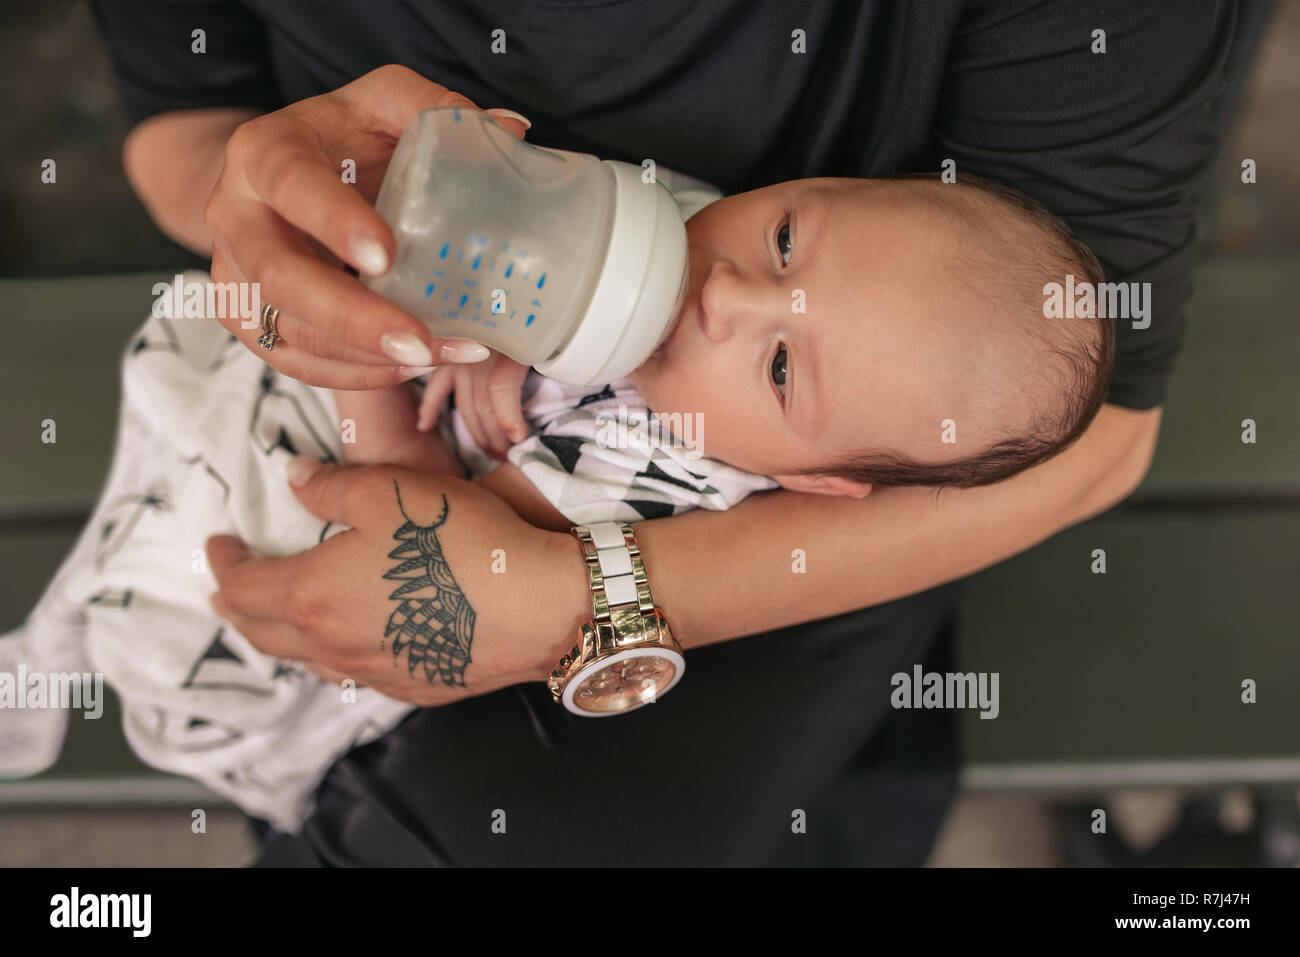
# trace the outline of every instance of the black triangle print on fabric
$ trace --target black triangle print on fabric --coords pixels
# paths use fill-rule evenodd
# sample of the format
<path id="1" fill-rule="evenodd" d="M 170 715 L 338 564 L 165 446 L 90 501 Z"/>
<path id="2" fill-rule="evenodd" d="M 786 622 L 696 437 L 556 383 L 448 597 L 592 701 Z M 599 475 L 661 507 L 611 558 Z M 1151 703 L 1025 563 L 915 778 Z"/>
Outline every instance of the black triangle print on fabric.
<path id="1" fill-rule="evenodd" d="M 717 494 L 718 490 L 710 485 L 701 490 L 694 485 L 684 480 L 670 475 L 657 465 L 652 456 L 645 469 L 635 474 L 637 478 L 647 478 L 665 482 L 701 495 Z M 703 475 L 695 477 L 703 479 Z M 687 470 L 689 474 L 694 475 Z"/>
<path id="2" fill-rule="evenodd" d="M 130 356 L 133 358 L 146 351 L 163 351 L 178 354 L 182 352 L 177 338 L 169 320 L 164 317 L 157 317 L 152 320 L 163 333 L 163 340 L 151 340 L 142 335 L 130 345 Z"/>
<path id="3" fill-rule="evenodd" d="M 222 639 L 224 635 L 224 627 L 220 627 L 217 632 L 212 643 L 205 652 L 202 660 L 227 660 L 236 662 L 242 665 L 243 661 L 226 645 Z"/>
<path id="4" fill-rule="evenodd" d="M 207 474 L 217 482 L 221 487 L 223 491 L 223 501 L 229 501 L 230 491 L 230 487 L 226 480 L 205 460 L 200 453 L 188 458 L 182 456 L 179 460 L 186 465 L 202 464 Z"/>
<path id="5" fill-rule="evenodd" d="M 566 472 L 573 474 L 581 454 L 581 448 L 585 440 L 577 437 L 567 436 L 552 436 L 543 434 L 538 436 L 541 443 L 552 451 Z"/>
<path id="6" fill-rule="evenodd" d="M 260 697 L 273 697 L 274 691 L 265 685 L 254 684 L 257 678 L 248 667 L 224 642 L 225 627 L 221 625 L 203 654 L 195 663 L 181 687 L 185 689 L 226 690 L 236 691 Z"/>
<path id="7" fill-rule="evenodd" d="M 233 335 L 228 335 L 219 353 L 206 370 L 212 372 L 217 370 L 234 358 L 238 358 L 248 354 L 239 339 Z"/>
<path id="8" fill-rule="evenodd" d="M 249 432 L 257 446 L 268 456 L 276 448 L 282 448 L 332 464 L 340 464 L 328 442 L 317 432 L 303 408 L 299 396 L 280 387 L 280 379 L 274 369 L 267 367 L 262 376 L 249 428 Z M 294 429 L 300 443 L 314 444 L 315 448 L 296 449 L 287 437 L 286 426 Z M 269 441 L 259 426 L 263 415 L 273 416 L 268 431 L 274 430 L 275 439 Z"/>
<path id="9" fill-rule="evenodd" d="M 606 399 L 613 399 L 615 395 L 609 384 L 606 384 L 599 393 L 587 395 L 581 398 L 575 407 L 579 409 L 589 404 Z"/>
<path id="10" fill-rule="evenodd" d="M 242 740 L 243 732 L 238 729 L 204 717 L 195 715 L 184 716 L 173 714 L 154 708 L 154 726 L 148 729 L 138 713 L 128 711 L 124 719 L 144 735 L 161 743 L 168 748 L 181 753 L 198 753 L 216 750 Z"/>
<path id="11" fill-rule="evenodd" d="M 674 506 L 669 503 L 645 500 L 625 499 L 625 504 L 635 509 L 646 519 L 670 517 L 674 514 Z"/>
<path id="12" fill-rule="evenodd" d="M 292 455 L 297 456 L 298 452 L 294 446 L 286 430 L 281 426 L 279 430 L 279 434 L 276 442 L 276 446 L 284 449 Z"/>
<path id="13" fill-rule="evenodd" d="M 131 589 L 116 590 L 112 589 L 106 589 L 93 595 L 88 599 L 87 604 L 113 607 L 126 608 L 130 606 L 133 594 Z"/>
<path id="14" fill-rule="evenodd" d="M 171 491 L 164 483 L 156 482 L 143 494 L 125 495 L 115 500 L 106 507 L 105 512 L 109 516 L 100 527 L 94 566 L 102 569 L 107 560 L 123 546 L 147 511 L 172 511 Z"/>
<path id="15" fill-rule="evenodd" d="M 291 664 L 278 660 L 275 663 L 272 675 L 272 681 L 283 678 L 292 679 L 301 675 L 302 671 Z"/>

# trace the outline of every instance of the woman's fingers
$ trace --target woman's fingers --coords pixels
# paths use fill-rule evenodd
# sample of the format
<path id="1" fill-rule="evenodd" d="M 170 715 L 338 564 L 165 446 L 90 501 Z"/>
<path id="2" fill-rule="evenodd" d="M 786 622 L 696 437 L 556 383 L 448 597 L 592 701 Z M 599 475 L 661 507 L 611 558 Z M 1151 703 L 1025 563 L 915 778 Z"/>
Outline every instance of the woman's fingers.
<path id="1" fill-rule="evenodd" d="M 285 623 L 288 617 L 293 572 L 300 555 L 275 558 L 253 556 L 243 541 L 229 534 L 210 537 L 206 544 L 206 555 L 220 591 L 210 600 L 215 610 L 251 640 L 254 636 L 243 630 L 241 623 L 251 629 L 253 621 L 260 619 Z M 266 645 L 258 645 L 263 650 L 281 657 L 300 659 L 306 656 L 306 650 L 297 638 L 287 632 L 277 631 Z"/>
<path id="2" fill-rule="evenodd" d="M 466 361 L 487 350 L 467 340 L 431 338 L 424 324 L 362 285 L 356 278 L 317 259 L 305 237 L 264 205 L 250 200 L 240 202 L 227 215 L 236 238 L 214 251 L 214 279 L 219 255 L 232 260 L 227 269 L 245 280 L 258 282 L 262 301 L 276 307 L 289 321 L 285 327 L 276 326 L 288 345 L 325 359 L 414 367 Z"/>
<path id="3" fill-rule="evenodd" d="M 231 236 L 227 248 L 242 276 L 260 284 L 261 299 L 288 314 L 310 320 L 311 332 L 299 331 L 291 341 L 300 349 L 327 358 L 356 360 L 355 349 L 367 354 L 372 362 L 419 366 L 436 364 L 434 356 L 439 347 L 421 322 L 361 285 L 357 279 L 317 259 L 303 235 L 266 206 L 254 200 L 242 200 L 230 213 Z"/>
<path id="4" fill-rule="evenodd" d="M 432 367 L 414 367 L 365 363 L 319 357 L 298 347 L 293 340 L 312 336 L 310 329 L 296 324 L 294 317 L 277 317 L 275 329 L 286 337 L 271 350 L 265 350 L 256 344 L 261 330 L 256 316 L 250 324 L 239 315 L 217 316 L 223 327 L 277 371 L 313 386 L 346 390 L 365 390 L 390 386 L 428 373 Z M 213 251 L 212 275 L 215 282 L 245 282 L 245 278 L 220 247 Z"/>
<path id="5" fill-rule="evenodd" d="M 459 107 L 478 110 L 478 106 L 470 99 L 424 77 L 407 67 L 391 64 L 374 69 L 329 95 L 342 98 L 355 110 L 363 114 L 373 129 L 394 140 L 401 136 L 414 116 L 426 109 L 445 107 Z"/>
<path id="6" fill-rule="evenodd" d="M 377 276 L 386 273 L 394 258 L 396 245 L 390 228 L 358 190 L 343 182 L 341 171 L 321 150 L 320 138 L 307 123 L 290 123 L 271 114 L 266 118 L 240 126 L 227 148 L 228 162 L 240 163 L 245 179 L 255 195 L 286 222 L 316 239 L 338 257 L 363 274 Z M 319 109 L 335 109 L 325 97 Z"/>
<path id="7" fill-rule="evenodd" d="M 341 686 L 346 681 L 352 681 L 352 687 L 357 689 L 367 687 L 347 674 L 310 659 L 300 657 L 310 646 L 306 636 L 290 625 L 280 622 L 264 620 L 241 614 L 228 607 L 217 594 L 209 598 L 213 611 L 260 651 L 281 659 L 298 661 L 306 668 L 328 682 Z"/>
<path id="8" fill-rule="evenodd" d="M 307 639 L 295 628 L 287 624 L 258 619 L 235 610 L 222 601 L 220 594 L 215 594 L 208 599 L 212 610 L 259 650 L 275 657 L 290 660 L 302 660 L 308 649 Z"/>

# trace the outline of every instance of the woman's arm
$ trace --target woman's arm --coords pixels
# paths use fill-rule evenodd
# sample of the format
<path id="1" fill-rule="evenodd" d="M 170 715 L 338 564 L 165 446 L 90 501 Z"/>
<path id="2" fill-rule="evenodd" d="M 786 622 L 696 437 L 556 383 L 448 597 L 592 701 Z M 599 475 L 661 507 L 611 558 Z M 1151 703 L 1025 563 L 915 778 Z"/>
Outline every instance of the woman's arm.
<path id="1" fill-rule="evenodd" d="M 309 465 L 295 492 L 312 513 L 353 529 L 299 555 L 257 559 L 236 539 L 221 535 L 208 542 L 210 564 L 220 587 L 216 610 L 263 652 L 304 661 L 320 674 L 350 676 L 402 701 L 441 705 L 523 681 L 541 680 L 571 645 L 580 623 L 591 616 L 585 560 L 570 534 L 533 526 L 482 485 L 385 466 L 339 469 Z M 1048 462 L 996 486 L 936 494 L 923 489 L 885 489 L 860 500 L 777 491 L 753 495 L 728 512 L 701 511 L 635 524 L 652 590 L 685 647 L 695 647 L 837 614 L 916 592 L 986 567 L 1120 501 L 1140 482 L 1153 453 L 1160 412 L 1135 412 L 1107 406 L 1075 446 Z M 427 640 L 470 659 L 463 675 L 452 683 L 399 664 L 383 639 L 395 616 L 406 615 L 392 580 L 395 541 L 427 548 L 445 587 L 455 587 L 457 604 L 474 612 L 443 624 Z M 410 600 L 437 603 L 449 596 L 426 589 Z M 806 574 L 791 570 L 794 548 L 806 554 Z M 427 530 L 413 540 L 408 525 Z"/>
<path id="2" fill-rule="evenodd" d="M 685 647 L 698 646 L 839 614 L 889 601 L 971 574 L 1033 546 L 1061 530 L 1105 510 L 1127 497 L 1143 479 L 1154 453 L 1161 411 L 1136 412 L 1107 404 L 1077 443 L 1056 458 L 996 485 L 941 492 L 919 487 L 877 489 L 863 499 L 809 495 L 781 490 L 752 495 L 728 512 L 696 512 L 634 525 L 652 590 Z M 804 552 L 806 573 L 793 572 L 794 550 Z"/>
<path id="3" fill-rule="evenodd" d="M 238 126 L 259 114 L 253 109 L 216 107 L 203 109 L 165 112 L 146 119 L 131 130 L 123 145 L 123 161 L 127 178 L 158 228 L 176 242 L 201 255 L 211 255 L 212 244 L 203 216 L 204 206 L 220 175 L 229 138 Z"/>

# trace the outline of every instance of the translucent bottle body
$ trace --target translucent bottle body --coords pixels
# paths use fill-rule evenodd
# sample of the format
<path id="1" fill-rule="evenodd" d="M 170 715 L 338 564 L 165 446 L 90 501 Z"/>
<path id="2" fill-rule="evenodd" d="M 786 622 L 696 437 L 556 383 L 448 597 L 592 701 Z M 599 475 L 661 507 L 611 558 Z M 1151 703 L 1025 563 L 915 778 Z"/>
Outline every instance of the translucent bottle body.
<path id="1" fill-rule="evenodd" d="M 425 322 L 435 336 L 475 339 L 528 365 L 545 361 L 561 351 L 590 302 L 609 242 L 614 210 L 613 173 L 594 156 L 539 148 L 517 140 L 486 114 L 456 107 L 423 111 L 399 140 L 375 206 L 397 235 L 397 255 L 393 267 L 383 277 L 365 280 L 368 286 Z"/>

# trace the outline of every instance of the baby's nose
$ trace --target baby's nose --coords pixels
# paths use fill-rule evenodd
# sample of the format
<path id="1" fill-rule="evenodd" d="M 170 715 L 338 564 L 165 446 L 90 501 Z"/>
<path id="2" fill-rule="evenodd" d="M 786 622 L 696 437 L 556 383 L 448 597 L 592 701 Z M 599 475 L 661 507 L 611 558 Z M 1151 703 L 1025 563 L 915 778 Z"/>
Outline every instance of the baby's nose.
<path id="1" fill-rule="evenodd" d="M 715 267 L 701 288 L 698 300 L 694 305 L 697 313 L 696 319 L 707 338 L 714 342 L 721 342 L 730 336 L 737 312 L 743 307 L 744 293 L 743 284 L 735 274 L 724 266 L 721 270 L 715 262 Z"/>

